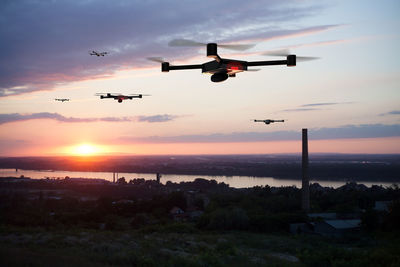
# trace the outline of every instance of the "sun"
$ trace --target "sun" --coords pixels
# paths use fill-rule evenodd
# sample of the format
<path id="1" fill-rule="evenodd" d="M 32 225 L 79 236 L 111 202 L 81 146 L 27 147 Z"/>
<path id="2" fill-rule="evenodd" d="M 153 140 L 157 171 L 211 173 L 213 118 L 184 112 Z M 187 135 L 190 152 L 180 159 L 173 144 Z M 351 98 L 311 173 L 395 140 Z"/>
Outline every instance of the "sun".
<path id="1" fill-rule="evenodd" d="M 93 145 L 87 144 L 83 144 L 76 147 L 76 153 L 80 155 L 91 155 L 96 153 L 96 149 Z"/>
<path id="2" fill-rule="evenodd" d="M 85 143 L 74 146 L 73 146 L 68 149 L 68 153 L 73 155 L 80 156 L 92 156 L 100 154 L 104 152 L 102 148 L 100 146 L 86 143 Z"/>

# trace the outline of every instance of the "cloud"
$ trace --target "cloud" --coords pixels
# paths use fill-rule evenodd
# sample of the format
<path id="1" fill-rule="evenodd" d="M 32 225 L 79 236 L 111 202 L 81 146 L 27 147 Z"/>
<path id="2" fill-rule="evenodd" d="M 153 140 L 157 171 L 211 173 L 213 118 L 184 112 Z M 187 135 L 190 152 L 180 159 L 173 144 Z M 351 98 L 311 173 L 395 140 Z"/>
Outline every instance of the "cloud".
<path id="1" fill-rule="evenodd" d="M 161 115 L 145 116 L 138 116 L 138 121 L 143 122 L 151 122 L 149 123 L 158 122 L 164 122 L 174 120 L 174 119 L 179 117 L 180 116 L 165 114 Z"/>
<path id="2" fill-rule="evenodd" d="M 41 112 L 42 113 L 22 114 L 18 113 L 4 114 L 0 114 L 0 125 L 7 123 L 39 119 L 50 119 L 55 120 L 61 122 L 69 123 L 90 122 L 132 122 L 136 121 L 143 122 L 145 121 L 150 122 L 162 122 L 171 121 L 181 116 L 167 114 L 150 116 L 145 116 L 123 117 L 110 117 L 90 118 L 86 118 L 66 117 L 57 113 Z"/>
<path id="3" fill-rule="evenodd" d="M 301 140 L 301 131 L 277 131 L 275 132 L 237 132 L 225 134 L 217 133 L 206 135 L 187 135 L 173 136 L 129 137 L 125 136 L 120 138 L 119 141 L 131 143 L 215 143 L 244 142 L 276 141 Z M 363 138 L 400 137 L 400 124 L 391 125 L 375 124 L 368 124 L 364 125 L 349 125 L 333 128 L 317 128 L 309 129 L 309 140 L 315 140 L 342 139 Z"/>
<path id="4" fill-rule="evenodd" d="M 339 39 L 337 40 L 331 40 L 308 43 L 298 44 L 282 47 L 286 49 L 294 49 L 304 47 L 313 47 L 324 46 L 340 44 L 351 42 L 356 40 L 354 39 Z"/>
<path id="5" fill-rule="evenodd" d="M 303 107 L 307 107 L 322 106 L 328 106 L 335 105 L 344 104 L 345 102 L 341 103 L 336 103 L 332 102 L 330 103 L 319 103 L 305 104 L 300 106 Z M 348 102 L 346 102 L 346 103 L 350 103 Z"/>
<path id="6" fill-rule="evenodd" d="M 355 102 L 323 102 L 321 103 L 313 103 L 300 105 L 299 108 L 287 109 L 281 111 L 286 112 L 295 112 L 310 111 L 323 110 L 319 108 L 314 108 L 312 107 L 330 106 L 344 104 L 350 104 Z"/>
<path id="7" fill-rule="evenodd" d="M 326 7 L 320 4 L 309 5 L 296 0 L 279 1 L 273 0 L 262 0 L 254 2 L 234 0 L 208 1 L 182 1 L 162 0 L 144 1 L 138 0 L 126 1 L 122 0 L 110 1 L 103 0 L 95 1 L 38 1 L 21 0 L 17 1 L 1 1 L 0 6 L 1 13 L 0 46 L 0 97 L 22 94 L 43 90 L 51 90 L 57 85 L 70 82 L 98 78 L 111 75 L 117 70 L 156 66 L 154 63 L 146 61 L 145 57 L 169 55 L 169 58 L 183 59 L 194 55 L 193 48 L 167 48 L 167 42 L 175 38 L 186 38 L 204 41 L 233 42 L 255 40 L 262 41 L 316 33 L 334 28 L 339 25 L 314 25 L 294 28 L 293 24 L 318 14 Z M 110 51 L 109 55 L 102 57 L 89 56 L 88 50 Z"/>
<path id="8" fill-rule="evenodd" d="M 400 110 L 395 110 L 391 111 L 388 111 L 390 112 L 380 114 L 380 116 L 393 115 L 400 115 Z"/>
<path id="9" fill-rule="evenodd" d="M 292 109 L 286 109 L 281 111 L 288 112 L 296 112 L 309 111 L 320 110 L 322 109 L 312 108 L 296 108 Z"/>
<path id="10" fill-rule="evenodd" d="M 272 30 L 266 30 L 262 32 L 259 31 L 252 34 L 248 34 L 243 37 L 249 41 L 258 42 L 275 40 L 276 39 L 292 38 L 295 37 L 315 34 L 332 29 L 342 26 L 343 25 L 338 25 L 321 25 L 308 27 L 297 29 Z"/>

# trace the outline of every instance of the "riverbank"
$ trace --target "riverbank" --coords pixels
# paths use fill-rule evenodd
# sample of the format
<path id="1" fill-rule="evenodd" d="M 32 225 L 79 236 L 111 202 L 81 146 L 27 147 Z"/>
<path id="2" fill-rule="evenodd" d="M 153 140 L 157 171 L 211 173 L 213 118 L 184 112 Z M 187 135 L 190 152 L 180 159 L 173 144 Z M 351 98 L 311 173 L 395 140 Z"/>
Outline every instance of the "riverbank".
<path id="1" fill-rule="evenodd" d="M 301 178 L 301 155 L 227 155 L 215 156 L 199 155 L 197 156 L 131 156 L 109 157 L 36 157 L 14 158 L 0 158 L 0 168 L 32 170 L 53 170 L 59 172 L 65 171 L 76 172 L 92 172 L 153 174 L 158 173 L 166 175 L 183 175 L 200 177 L 205 176 L 220 176 L 272 177 L 276 179 L 283 179 L 296 180 Z M 316 155 L 310 154 L 309 173 L 311 180 L 322 181 L 376 181 L 396 183 L 400 181 L 400 155 L 344 155 L 340 154 L 328 155 Z"/>

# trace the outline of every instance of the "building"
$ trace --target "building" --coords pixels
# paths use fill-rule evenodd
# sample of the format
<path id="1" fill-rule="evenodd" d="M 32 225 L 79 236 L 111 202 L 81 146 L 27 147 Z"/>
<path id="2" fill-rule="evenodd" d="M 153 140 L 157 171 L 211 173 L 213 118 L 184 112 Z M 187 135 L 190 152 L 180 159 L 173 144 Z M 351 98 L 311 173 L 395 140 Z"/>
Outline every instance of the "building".
<path id="1" fill-rule="evenodd" d="M 353 219 L 349 220 L 325 220 L 313 223 L 314 229 L 314 233 L 319 234 L 325 236 L 341 236 L 347 234 L 353 233 L 359 230 L 360 228 L 361 220 L 359 219 Z"/>

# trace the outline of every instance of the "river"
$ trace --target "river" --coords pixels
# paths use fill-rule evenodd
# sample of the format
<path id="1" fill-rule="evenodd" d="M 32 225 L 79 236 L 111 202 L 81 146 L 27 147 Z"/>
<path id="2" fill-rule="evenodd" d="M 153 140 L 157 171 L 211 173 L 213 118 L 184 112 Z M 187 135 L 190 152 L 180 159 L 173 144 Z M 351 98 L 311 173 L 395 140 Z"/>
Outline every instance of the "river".
<path id="1" fill-rule="evenodd" d="M 230 176 L 221 176 L 199 175 L 162 174 L 161 183 L 165 184 L 168 181 L 176 183 L 193 181 L 197 178 L 201 178 L 209 180 L 216 180 L 218 183 L 223 182 L 234 188 L 243 188 L 268 185 L 272 187 L 291 186 L 301 187 L 301 180 L 287 179 L 278 179 L 271 177 Z M 67 176 L 71 178 L 98 178 L 110 181 L 113 180 L 113 172 L 78 172 L 72 171 L 28 170 L 18 169 L 18 172 L 14 169 L 0 169 L 0 177 L 18 177 L 22 176 L 34 179 L 51 178 L 49 179 L 64 178 Z M 126 181 L 136 178 L 143 178 L 147 180 L 156 180 L 156 174 L 142 173 L 118 173 L 118 178 L 125 177 Z M 323 186 L 336 188 L 344 185 L 346 181 L 311 180 L 312 184 L 316 182 Z M 388 182 L 383 182 L 379 181 L 375 182 L 367 181 L 357 181 L 357 183 L 361 183 L 369 187 L 373 185 L 391 186 L 394 183 Z"/>

